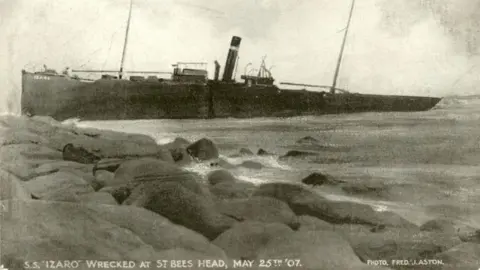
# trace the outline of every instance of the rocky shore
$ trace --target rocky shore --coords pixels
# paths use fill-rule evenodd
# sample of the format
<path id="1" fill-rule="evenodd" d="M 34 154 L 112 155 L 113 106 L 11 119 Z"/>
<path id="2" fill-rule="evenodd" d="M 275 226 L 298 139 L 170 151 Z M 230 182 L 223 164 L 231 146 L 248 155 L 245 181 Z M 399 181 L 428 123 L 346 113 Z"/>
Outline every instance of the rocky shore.
<path id="1" fill-rule="evenodd" d="M 179 269 L 223 269 L 228 268 L 255 269 L 477 269 L 480 265 L 480 229 L 465 226 L 454 220 L 438 219 L 422 224 L 415 224 L 392 212 L 378 211 L 367 205 L 351 202 L 330 200 L 315 193 L 312 186 L 335 185 L 353 192 L 382 192 L 382 185 L 372 187 L 353 184 L 319 172 L 290 183 L 271 183 L 256 185 L 238 179 L 228 171 L 232 165 L 219 159 L 219 151 L 214 142 L 206 138 L 193 142 L 180 138 L 166 145 L 158 145 L 153 138 L 144 135 L 130 134 L 65 125 L 47 117 L 0 116 L 0 153 L 1 237 L 0 262 L 6 269 Z M 183 168 L 194 162 L 205 162 L 215 165 L 205 178 Z M 241 165 L 255 169 L 263 169 L 253 161 Z M 239 149 L 238 155 L 255 155 L 248 149 Z M 298 156 L 306 153 L 292 152 L 286 156 Z M 302 143 L 308 143 L 311 138 L 301 138 Z"/>

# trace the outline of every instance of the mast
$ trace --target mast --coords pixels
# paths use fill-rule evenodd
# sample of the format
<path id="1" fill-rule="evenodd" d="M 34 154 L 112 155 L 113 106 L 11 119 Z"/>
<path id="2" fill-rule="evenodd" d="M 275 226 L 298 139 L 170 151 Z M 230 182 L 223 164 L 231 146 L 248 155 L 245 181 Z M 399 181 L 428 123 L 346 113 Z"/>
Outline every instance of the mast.
<path id="1" fill-rule="evenodd" d="M 348 34 L 350 24 L 353 13 L 354 5 L 356 0 L 352 0 L 351 7 L 348 20 L 343 39 L 340 51 L 337 62 L 337 64 L 334 76 L 332 85 L 330 91 L 333 95 L 335 92 L 335 90 L 339 73 L 340 68 L 343 54 L 347 36 Z"/>
<path id="2" fill-rule="evenodd" d="M 130 26 L 131 17 L 133 0 L 130 0 L 130 5 L 128 18 L 127 23 L 125 38 L 122 56 L 119 74 L 119 79 L 121 79 L 123 75 L 123 71 L 125 58 L 127 45 L 128 38 Z"/>

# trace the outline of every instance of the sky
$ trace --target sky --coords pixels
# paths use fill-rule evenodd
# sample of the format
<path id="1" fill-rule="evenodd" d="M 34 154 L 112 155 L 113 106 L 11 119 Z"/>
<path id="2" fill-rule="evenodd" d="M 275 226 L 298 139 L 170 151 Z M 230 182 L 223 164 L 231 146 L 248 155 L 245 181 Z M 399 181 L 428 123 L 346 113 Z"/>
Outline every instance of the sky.
<path id="1" fill-rule="evenodd" d="M 171 64 L 180 61 L 206 61 L 212 77 L 216 59 L 223 67 L 232 35 L 242 36 L 237 77 L 253 68 L 257 68 L 266 54 L 266 62 L 277 82 L 290 82 L 331 85 L 351 0 L 135 0 L 125 63 L 125 70 L 148 70 L 171 71 Z M 357 0 L 341 67 L 338 86 L 351 92 L 440 96 L 480 94 L 479 82 L 480 0 Z M 119 69 L 129 5 L 129 0 L 0 0 L 0 101 L 0 111 L 17 111 L 20 95 L 22 69 L 39 69 L 45 64 L 60 71 L 66 66 L 79 69 Z"/>

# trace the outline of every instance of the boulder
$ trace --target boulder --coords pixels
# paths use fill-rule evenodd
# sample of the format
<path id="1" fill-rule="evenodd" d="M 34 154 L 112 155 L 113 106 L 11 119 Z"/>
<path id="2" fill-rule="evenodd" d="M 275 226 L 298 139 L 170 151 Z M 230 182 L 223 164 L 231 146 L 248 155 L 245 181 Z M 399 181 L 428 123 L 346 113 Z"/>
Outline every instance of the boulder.
<path id="1" fill-rule="evenodd" d="M 123 204 L 128 205 L 132 205 L 150 210 L 163 216 L 175 223 L 196 231 L 200 233 L 209 239 L 213 239 L 232 226 L 235 220 L 221 214 L 216 208 L 214 203 L 210 198 L 197 193 L 187 188 L 179 182 L 145 182 L 136 187 L 128 199 Z"/>
<path id="2" fill-rule="evenodd" d="M 188 146 L 192 144 L 191 142 L 186 139 L 179 137 L 177 137 L 171 142 L 163 145 L 165 148 L 170 150 L 174 149 L 178 149 L 182 148 L 186 149 Z"/>
<path id="3" fill-rule="evenodd" d="M 453 221 L 445 219 L 436 219 L 428 221 L 427 222 L 420 226 L 420 230 L 423 231 L 437 232 L 444 233 L 448 233 L 455 234 L 456 232 L 455 226 Z"/>
<path id="4" fill-rule="evenodd" d="M 251 197 L 253 198 L 227 200 L 218 203 L 218 208 L 221 213 L 225 215 L 233 218 L 239 221 L 257 221 L 267 223 L 280 223 L 285 224 L 295 230 L 299 227 L 299 224 L 296 216 L 286 203 L 270 197 Z"/>
<path id="5" fill-rule="evenodd" d="M 104 187 L 97 191 L 99 193 L 101 192 L 110 194 L 115 200 L 118 204 L 122 204 L 131 194 L 131 192 L 132 192 L 130 188 L 124 186 L 122 187 Z"/>
<path id="6" fill-rule="evenodd" d="M 233 259 L 240 259 L 253 260 L 257 258 L 259 250 L 260 250 L 273 239 L 294 233 L 290 228 L 283 224 L 275 223 L 266 223 L 251 221 L 247 221 L 245 222 L 237 223 L 231 228 L 220 235 L 213 241 L 214 244 L 221 248 L 226 252 L 227 256 Z M 270 257 L 259 257 L 262 258 L 274 258 L 274 256 Z"/>
<path id="7" fill-rule="evenodd" d="M 1 201 L 6 205 L 11 205 L 11 211 L 2 218 L 1 243 L 2 253 L 0 258 L 5 267 L 11 269 L 18 269 L 11 266 L 16 262 L 23 266 L 23 261 L 41 261 L 47 258 L 54 261 L 91 259 L 120 261 L 129 260 L 137 261 L 162 259 L 157 254 L 172 249 L 183 249 L 215 258 L 224 258 L 225 253 L 202 236 L 181 226 L 177 226 L 159 215 L 141 208 L 125 206 L 86 204 L 80 204 L 40 201 Z"/>
<path id="8" fill-rule="evenodd" d="M 212 172 L 210 172 L 207 176 L 207 177 L 209 184 L 213 186 L 220 183 L 227 182 L 234 182 L 238 181 L 233 174 L 228 171 L 224 170 L 216 170 Z"/>
<path id="9" fill-rule="evenodd" d="M 247 161 L 249 160 L 242 162 L 239 166 L 239 167 L 243 167 L 245 168 L 258 170 L 263 168 L 263 165 L 261 163 L 254 161 Z"/>
<path id="10" fill-rule="evenodd" d="M 2 146 L 0 149 L 0 160 L 9 162 L 8 161 L 15 158 L 20 155 L 28 159 L 41 160 L 62 160 L 62 154 L 61 152 L 42 145 L 32 144 L 27 143 L 23 144 L 14 144 Z"/>
<path id="11" fill-rule="evenodd" d="M 326 270 L 349 269 L 357 269 L 361 270 L 374 269 L 386 269 L 384 268 L 377 268 L 373 266 L 362 263 L 350 246 L 349 243 L 336 233 L 332 231 L 310 231 L 303 230 L 292 233 L 280 235 L 269 240 L 263 248 L 257 252 L 257 258 L 285 258 L 281 266 L 274 269 L 319 269 Z"/>
<path id="12" fill-rule="evenodd" d="M 312 156 L 318 155 L 318 153 L 305 151 L 294 150 L 290 150 L 284 155 L 279 158 L 299 157 L 303 157 Z"/>
<path id="13" fill-rule="evenodd" d="M 196 158 L 200 160 L 206 160 L 215 159 L 219 157 L 219 153 L 217 148 L 215 144 L 210 140 L 205 138 L 203 138 L 199 140 L 190 145 L 186 148 L 188 152 L 191 155 Z"/>
<path id="14" fill-rule="evenodd" d="M 85 164 L 69 161 L 59 160 L 61 161 L 54 161 L 42 164 L 34 170 L 36 174 L 41 175 L 49 174 L 60 171 L 61 170 L 69 170 L 80 171 L 87 174 L 92 174 L 92 170 L 93 166 Z"/>
<path id="15" fill-rule="evenodd" d="M 323 173 L 316 172 L 312 173 L 300 181 L 307 185 L 317 186 L 326 185 L 337 185 L 344 182 L 336 179 L 330 175 Z"/>
<path id="16" fill-rule="evenodd" d="M 250 197 L 254 193 L 256 186 L 250 182 L 238 180 L 234 182 L 222 182 L 210 187 L 210 192 L 214 195 L 219 199 L 227 199 L 246 198 Z"/>
<path id="17" fill-rule="evenodd" d="M 272 155 L 272 154 L 261 148 L 259 150 L 258 148 L 257 155 L 259 156 L 263 156 Z"/>
<path id="18" fill-rule="evenodd" d="M 31 132 L 27 130 L 23 130 L 11 129 L 8 128 L 4 129 L 0 129 L 0 145 L 2 146 L 14 144 L 42 144 L 44 145 L 48 143 L 48 139 L 38 134 Z"/>
<path id="19" fill-rule="evenodd" d="M 140 183 L 147 182 L 177 182 L 183 185 L 189 189 L 201 195 L 209 194 L 208 189 L 199 183 L 203 181 L 196 175 L 188 171 L 182 169 L 171 163 L 156 159 L 148 158 L 143 158 L 141 159 L 137 159 L 125 161 L 115 172 L 114 181 L 106 183 L 106 186 L 126 186 L 133 188 Z"/>
<path id="20" fill-rule="evenodd" d="M 64 147 L 62 152 L 63 158 L 63 160 L 68 161 L 70 161 L 83 164 L 93 164 L 102 159 L 98 156 L 91 153 L 82 147 L 80 146 L 76 147 L 71 143 L 64 145 Z"/>
<path id="21" fill-rule="evenodd" d="M 242 148 L 239 150 L 239 154 L 243 156 L 246 156 L 253 155 L 253 153 L 250 149 L 246 148 Z"/>
<path id="22" fill-rule="evenodd" d="M 191 163 L 193 160 L 192 156 L 189 154 L 185 148 L 178 148 L 174 149 L 170 149 L 170 152 L 172 157 L 176 164 L 180 164 L 183 165 Z"/>
<path id="23" fill-rule="evenodd" d="M 372 207 L 368 205 L 345 201 L 330 201 L 299 185 L 287 183 L 269 183 L 260 185 L 252 196 L 266 196 L 276 198 L 287 203 L 296 215 L 308 215 L 319 218 L 330 223 L 342 224 L 346 223 L 351 224 L 382 225 L 397 227 L 410 227 L 417 228 L 417 226 L 408 221 L 396 214 L 388 211 L 380 212 L 375 211 Z"/>
<path id="24" fill-rule="evenodd" d="M 14 175 L 1 169 L 0 170 L 0 200 L 17 199 L 24 200 L 31 199 L 31 195 L 26 189 L 20 179 Z"/>
<path id="25" fill-rule="evenodd" d="M 378 181 L 374 182 L 362 181 L 364 182 L 355 181 L 357 182 L 341 183 L 341 189 L 346 193 L 352 195 L 372 195 L 376 198 L 378 197 L 383 198 L 387 198 L 390 196 L 389 191 L 389 186 L 383 182 Z"/>
<path id="26" fill-rule="evenodd" d="M 51 174 L 37 177 L 29 181 L 25 182 L 25 186 L 27 189 L 34 197 L 39 198 L 47 197 L 51 194 L 59 193 L 67 191 L 67 190 L 72 192 L 77 195 L 80 194 L 84 194 L 94 192 L 94 190 L 90 184 L 82 178 L 72 173 L 68 172 L 61 171 Z"/>

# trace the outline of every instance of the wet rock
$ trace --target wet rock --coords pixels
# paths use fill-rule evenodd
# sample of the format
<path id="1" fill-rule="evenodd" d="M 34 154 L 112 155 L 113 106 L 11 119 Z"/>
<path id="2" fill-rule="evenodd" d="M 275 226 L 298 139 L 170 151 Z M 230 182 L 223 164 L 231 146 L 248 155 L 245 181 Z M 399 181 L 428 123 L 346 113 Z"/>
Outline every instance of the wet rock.
<path id="1" fill-rule="evenodd" d="M 330 223 L 342 224 L 346 223 L 351 224 L 382 225 L 397 227 L 411 227 L 416 228 L 418 227 L 396 214 L 391 212 L 377 212 L 371 206 L 362 204 L 345 201 L 330 201 L 316 194 L 302 186 L 288 183 L 269 183 L 260 185 L 252 196 L 264 196 L 276 198 L 287 203 L 294 212 L 298 215 L 308 215 L 319 218 Z"/>
<path id="2" fill-rule="evenodd" d="M 296 144 L 315 144 L 320 143 L 318 142 L 320 141 L 315 138 L 310 136 L 306 136 L 296 141 Z"/>
<path id="3" fill-rule="evenodd" d="M 76 147 L 72 144 L 70 143 L 66 145 L 65 145 L 62 152 L 63 156 L 63 160 L 75 162 L 83 164 L 93 164 L 100 160 L 100 157 L 89 152 L 82 147 Z"/>
<path id="4" fill-rule="evenodd" d="M 213 201 L 209 197 L 203 196 L 188 189 L 181 184 L 176 182 L 147 182 L 141 184 L 135 188 L 130 196 L 124 203 L 126 205 L 132 205 L 150 210 L 163 216 L 175 223 L 196 231 L 200 233 L 209 239 L 213 239 L 233 225 L 235 220 L 223 215 L 217 210 Z"/>
<path id="5" fill-rule="evenodd" d="M 224 170 L 216 170 L 208 174 L 207 178 L 210 185 L 214 185 L 225 182 L 233 182 L 237 181 L 237 180 L 233 174 L 228 171 Z"/>
<path id="6" fill-rule="evenodd" d="M 246 148 L 242 148 L 239 150 L 239 154 L 243 156 L 246 156 L 253 155 L 253 153 L 250 149 Z"/>
<path id="7" fill-rule="evenodd" d="M 279 158 L 299 157 L 303 157 L 319 155 L 317 153 L 313 152 L 302 151 L 296 150 L 290 150 L 284 155 Z"/>
<path id="8" fill-rule="evenodd" d="M 226 215 L 240 221 L 257 221 L 267 223 L 280 223 L 285 224 L 293 229 L 297 229 L 299 226 L 296 216 L 286 203 L 270 197 L 251 197 L 253 198 L 239 199 L 235 199 L 224 201 L 218 203 L 218 208 L 222 214 Z"/>
<path id="9" fill-rule="evenodd" d="M 389 195 L 389 188 L 386 184 L 379 182 L 354 182 L 352 183 L 342 183 L 341 188 L 342 190 L 348 194 L 355 195 L 373 195 L 376 197 L 388 197 Z"/>
<path id="10" fill-rule="evenodd" d="M 175 162 L 175 163 L 184 165 L 193 162 L 193 158 L 192 157 L 187 151 L 185 148 L 175 148 L 177 149 L 172 149 L 170 150 L 172 157 Z"/>
<path id="11" fill-rule="evenodd" d="M 301 230 L 293 233 L 281 235 L 272 239 L 260 250 L 257 253 L 258 258 L 292 258 L 289 265 L 285 263 L 280 267 L 276 267 L 276 269 L 290 269 L 294 268 L 303 269 L 319 269 L 320 265 L 322 270 L 353 269 L 381 269 L 362 263 L 350 246 L 348 242 L 344 240 L 341 236 L 331 231 L 311 231 Z"/>
<path id="12" fill-rule="evenodd" d="M 330 175 L 323 173 L 315 172 L 301 180 L 301 182 L 305 184 L 314 186 L 329 185 L 337 185 L 345 182 L 336 179 Z"/>
<path id="13" fill-rule="evenodd" d="M 190 145 L 186 148 L 189 154 L 198 159 L 201 160 L 206 160 L 215 159 L 219 157 L 219 153 L 217 148 L 215 144 L 210 140 L 205 138 L 203 138 L 199 140 Z"/>
<path id="14" fill-rule="evenodd" d="M 299 230 L 309 230 L 313 231 L 318 230 L 334 230 L 334 226 L 331 224 L 327 222 L 317 218 L 311 216 L 303 215 L 298 217 L 298 221 L 300 225 Z"/>
<path id="15" fill-rule="evenodd" d="M 480 244 L 472 243 L 462 243 L 436 255 L 435 259 L 441 260 L 445 267 L 441 268 L 439 267 L 436 269 L 449 269 L 453 270 L 462 269 L 477 269 L 480 259 Z"/>
<path id="16" fill-rule="evenodd" d="M 213 242 L 216 245 L 224 250 L 228 257 L 235 259 L 256 259 L 259 251 L 272 239 L 293 233 L 293 232 L 290 228 L 283 224 L 275 223 L 265 223 L 259 222 L 247 221 L 245 222 L 237 223 L 230 229 L 218 236 Z"/>
<path id="17" fill-rule="evenodd" d="M 258 170 L 263 168 L 263 165 L 261 163 L 253 161 L 243 161 L 239 166 L 239 167 L 243 167 L 245 168 Z"/>
<path id="18" fill-rule="evenodd" d="M 31 199 L 31 195 L 26 189 L 20 179 L 14 175 L 1 169 L 0 170 L 0 200 L 17 199 L 26 200 Z"/>
<path id="19" fill-rule="evenodd" d="M 222 200 L 229 199 L 249 198 L 254 192 L 257 186 L 249 182 L 239 180 L 234 182 L 222 182 L 210 187 L 211 193 L 217 198 Z"/>
<path id="20" fill-rule="evenodd" d="M 84 194 L 94 192 L 94 190 L 89 183 L 82 178 L 77 175 L 67 172 L 61 171 L 51 174 L 37 177 L 29 181 L 25 182 L 25 186 L 30 193 L 34 196 L 38 198 L 48 197 L 50 193 L 51 194 L 66 192 L 67 190 L 72 192 L 75 194 Z"/>
<path id="21" fill-rule="evenodd" d="M 257 151 L 257 155 L 262 156 L 272 155 L 272 154 L 261 148 Z"/>

